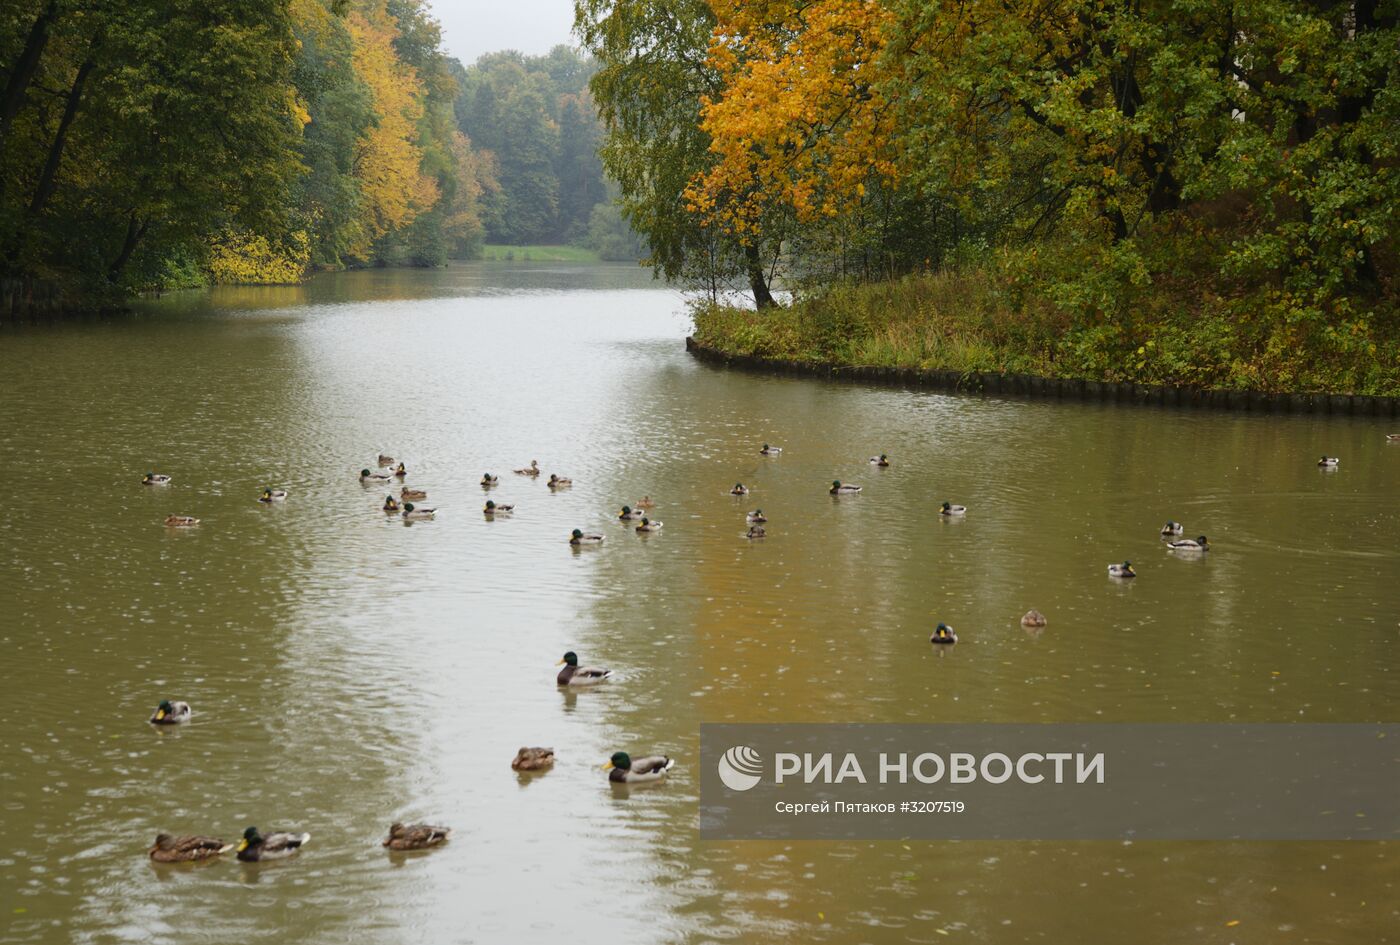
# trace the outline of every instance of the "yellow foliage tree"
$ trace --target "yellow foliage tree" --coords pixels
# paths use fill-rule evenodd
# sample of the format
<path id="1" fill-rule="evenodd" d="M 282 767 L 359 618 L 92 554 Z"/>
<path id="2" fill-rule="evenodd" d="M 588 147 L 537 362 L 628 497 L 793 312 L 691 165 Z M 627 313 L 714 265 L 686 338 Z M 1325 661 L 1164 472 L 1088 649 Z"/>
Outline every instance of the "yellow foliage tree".
<path id="1" fill-rule="evenodd" d="M 266 236 L 239 231 L 226 234 L 211 246 L 209 269 L 214 282 L 221 284 L 270 285 L 299 283 L 309 262 L 310 252 L 309 238 L 305 232 L 291 233 L 286 245 L 274 245 Z"/>
<path id="2" fill-rule="evenodd" d="M 352 253 L 365 259 L 370 253 L 372 241 L 389 232 L 408 226 L 419 214 L 433 208 L 439 196 L 436 181 L 421 172 L 422 150 L 416 143 L 418 123 L 423 119 L 425 91 L 416 70 L 398 58 L 393 45 L 400 33 L 383 0 L 373 0 L 350 14 L 349 26 L 354 43 L 353 65 L 356 73 L 370 91 L 377 122 L 359 140 L 354 165 L 364 203 L 364 244 L 353 247 Z"/>

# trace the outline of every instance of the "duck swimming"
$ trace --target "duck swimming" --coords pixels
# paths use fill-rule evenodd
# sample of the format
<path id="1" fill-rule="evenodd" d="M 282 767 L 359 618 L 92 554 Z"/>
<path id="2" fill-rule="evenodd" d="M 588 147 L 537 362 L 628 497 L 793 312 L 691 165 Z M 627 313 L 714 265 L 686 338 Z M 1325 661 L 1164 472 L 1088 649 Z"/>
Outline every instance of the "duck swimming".
<path id="1" fill-rule="evenodd" d="M 674 761 L 666 756 L 652 756 L 640 758 L 634 761 L 626 752 L 614 752 L 608 762 L 603 765 L 603 769 L 609 771 L 609 781 L 613 783 L 643 783 L 660 781 L 674 765 Z"/>
<path id="2" fill-rule="evenodd" d="M 635 531 L 639 533 L 647 533 L 660 531 L 664 524 L 659 521 L 651 521 L 649 518 L 643 517 L 640 524 L 636 527 Z"/>
<path id="3" fill-rule="evenodd" d="M 734 487 L 730 491 L 730 495 L 740 496 L 749 494 L 749 489 L 741 483 L 736 483 Z"/>
<path id="4" fill-rule="evenodd" d="M 941 505 L 939 514 L 945 516 L 958 516 L 965 515 L 967 511 L 965 506 L 953 504 L 945 501 Z"/>
<path id="5" fill-rule="evenodd" d="M 499 484 L 499 477 L 489 473 L 485 473 L 482 478 L 480 484 L 484 487 L 493 487 Z"/>
<path id="6" fill-rule="evenodd" d="M 760 455 L 771 456 L 776 456 L 782 454 L 782 448 L 780 447 L 770 446 L 769 444 L 765 443 L 760 451 Z"/>
<path id="7" fill-rule="evenodd" d="M 174 836 L 164 833 L 159 833 L 148 853 L 150 860 L 163 863 L 192 862 L 211 859 L 234 849 L 235 844 L 227 844 L 220 839 L 202 836 L 188 835 Z"/>
<path id="8" fill-rule="evenodd" d="M 573 529 L 569 542 L 573 546 L 588 545 L 594 545 L 601 544 L 604 540 L 604 536 L 599 534 L 588 534 L 583 532 L 579 529 Z"/>
<path id="9" fill-rule="evenodd" d="M 370 469 L 366 468 L 361 470 L 359 477 L 362 482 L 388 482 L 392 477 L 386 473 L 372 472 Z"/>
<path id="10" fill-rule="evenodd" d="M 488 499 L 483 509 L 483 513 L 488 516 L 500 515 L 507 516 L 513 513 L 515 506 L 512 504 L 498 504 Z"/>
<path id="11" fill-rule="evenodd" d="M 629 506 L 623 506 L 618 516 L 618 519 L 624 521 L 641 519 L 644 513 L 639 509 L 634 509 Z"/>
<path id="12" fill-rule="evenodd" d="M 190 516 L 171 514 L 164 519 L 164 525 L 168 527 L 192 527 L 200 524 L 200 519 Z"/>
<path id="13" fill-rule="evenodd" d="M 854 484 L 844 484 L 838 480 L 834 480 L 829 491 L 831 495 L 840 495 L 855 494 L 862 491 L 862 487 Z"/>
<path id="14" fill-rule="evenodd" d="M 256 827 L 249 826 L 244 832 L 242 841 L 237 846 L 237 857 L 240 861 L 249 862 L 284 858 L 295 854 L 310 838 L 310 833 L 275 832 L 263 837 Z"/>
<path id="15" fill-rule="evenodd" d="M 644 495 L 643 498 L 635 503 L 635 508 L 646 509 L 651 509 L 655 507 L 655 502 L 651 499 L 649 495 Z"/>
<path id="16" fill-rule="evenodd" d="M 1045 616 L 1037 610 L 1031 609 L 1021 618 L 1020 622 L 1023 627 L 1032 628 L 1042 628 L 1046 626 L 1048 622 Z"/>
<path id="17" fill-rule="evenodd" d="M 761 539 L 766 537 L 766 531 L 763 525 L 752 525 L 743 536 L 748 539 Z"/>
<path id="18" fill-rule="evenodd" d="M 149 720 L 152 724 L 163 725 L 179 724 L 188 721 L 192 714 L 192 710 L 188 703 L 181 701 L 162 700 Z"/>
<path id="19" fill-rule="evenodd" d="M 1135 578 L 1137 575 L 1130 562 L 1125 560 L 1122 564 L 1109 564 L 1107 569 L 1110 577 L 1123 578 Z"/>
<path id="20" fill-rule="evenodd" d="M 532 477 L 538 477 L 541 473 L 537 460 L 531 460 L 529 466 L 512 470 L 515 474 Z"/>
<path id="21" fill-rule="evenodd" d="M 419 507 L 410 502 L 405 502 L 402 506 L 401 516 L 406 520 L 412 521 L 417 520 L 425 520 L 433 518 L 437 509 L 431 508 Z"/>
<path id="22" fill-rule="evenodd" d="M 572 479 L 559 477 L 551 473 L 547 484 L 549 488 L 554 489 L 571 487 L 573 484 Z"/>
<path id="23" fill-rule="evenodd" d="M 552 748 L 534 747 L 521 747 L 511 763 L 512 769 L 518 771 L 538 771 L 553 766 L 555 759 L 555 753 Z"/>
<path id="24" fill-rule="evenodd" d="M 172 480 L 170 476 L 153 472 L 149 472 L 142 477 L 142 484 L 147 485 L 164 485 L 169 484 Z"/>
<path id="25" fill-rule="evenodd" d="M 1160 530 L 1160 535 L 1164 536 L 1177 535 L 1184 533 L 1184 528 L 1182 524 L 1173 520 L 1169 520 L 1164 524 Z"/>
<path id="26" fill-rule="evenodd" d="M 882 453 L 879 456 L 870 458 L 869 463 L 879 467 L 889 467 L 890 465 L 887 455 Z"/>
<path id="27" fill-rule="evenodd" d="M 440 845 L 448 839 L 451 833 L 451 828 L 421 824 L 406 825 L 396 822 L 390 826 L 388 837 L 382 842 L 383 846 L 395 851 L 421 850 Z"/>
<path id="28" fill-rule="evenodd" d="M 283 501 L 287 500 L 288 494 L 285 490 L 266 488 L 259 497 L 258 501 L 265 503 L 269 503 Z"/>
<path id="29" fill-rule="evenodd" d="M 428 499 L 427 490 L 412 488 L 405 486 L 401 488 L 400 497 L 401 499 L 409 501 L 419 501 Z"/>
<path id="30" fill-rule="evenodd" d="M 1206 536 L 1202 535 L 1195 539 L 1184 539 L 1167 542 L 1168 550 L 1188 552 L 1203 552 L 1208 550 L 1209 546 Z"/>
<path id="31" fill-rule="evenodd" d="M 378 466 L 382 468 L 387 468 L 395 466 L 396 461 L 393 457 L 382 453 L 378 455 L 377 462 Z"/>
<path id="32" fill-rule="evenodd" d="M 1341 460 L 1337 457 L 1329 457 L 1324 455 L 1320 459 L 1317 464 L 1320 467 L 1335 467 L 1339 466 Z"/>
<path id="33" fill-rule="evenodd" d="M 401 462 L 399 462 L 393 472 L 393 476 L 401 479 L 406 476 L 406 470 L 405 465 Z"/>
<path id="34" fill-rule="evenodd" d="M 382 510 L 387 513 L 396 513 L 400 511 L 400 503 L 391 495 L 386 495 Z"/>
<path id="35" fill-rule="evenodd" d="M 755 509 L 754 511 L 747 513 L 746 518 L 747 524 L 763 524 L 768 521 L 761 509 Z"/>
<path id="36" fill-rule="evenodd" d="M 950 627 L 944 623 L 940 622 L 931 635 L 929 642 L 933 644 L 953 644 L 957 642 L 958 638 L 956 632 Z"/>
<path id="37" fill-rule="evenodd" d="M 602 682 L 611 675 L 612 671 L 608 669 L 595 667 L 580 667 L 577 655 L 573 650 L 565 653 L 563 657 L 556 665 L 565 666 L 557 675 L 557 685 L 564 686 L 579 686 L 592 685 Z"/>

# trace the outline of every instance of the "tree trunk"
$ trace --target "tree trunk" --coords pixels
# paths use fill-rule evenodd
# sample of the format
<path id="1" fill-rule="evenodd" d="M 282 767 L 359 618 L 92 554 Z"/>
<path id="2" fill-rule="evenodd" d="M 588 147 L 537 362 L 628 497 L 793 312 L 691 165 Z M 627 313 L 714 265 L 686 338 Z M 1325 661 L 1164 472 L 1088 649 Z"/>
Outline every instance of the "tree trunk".
<path id="1" fill-rule="evenodd" d="M 55 191 L 57 174 L 61 164 L 67 133 L 78 111 L 87 80 L 94 66 L 95 56 L 91 53 L 81 65 L 66 100 L 65 108 L 29 208 L 31 217 L 42 212 Z"/>
<path id="2" fill-rule="evenodd" d="M 756 307 L 760 309 L 775 307 L 776 303 L 769 289 L 757 246 L 751 244 L 745 246 L 744 250 L 748 276 Z"/>
<path id="3" fill-rule="evenodd" d="M 135 250 L 137 245 L 146 232 L 149 226 L 149 219 L 140 223 L 134 211 L 129 217 L 127 231 L 121 250 L 116 258 L 109 267 L 108 275 L 109 281 L 116 282 Z"/>
<path id="4" fill-rule="evenodd" d="M 29 86 L 37 69 L 49 38 L 50 30 L 58 14 L 58 0 L 49 0 L 33 24 L 20 54 L 0 96 L 0 143 L 6 138 L 14 118 L 21 109 Z"/>

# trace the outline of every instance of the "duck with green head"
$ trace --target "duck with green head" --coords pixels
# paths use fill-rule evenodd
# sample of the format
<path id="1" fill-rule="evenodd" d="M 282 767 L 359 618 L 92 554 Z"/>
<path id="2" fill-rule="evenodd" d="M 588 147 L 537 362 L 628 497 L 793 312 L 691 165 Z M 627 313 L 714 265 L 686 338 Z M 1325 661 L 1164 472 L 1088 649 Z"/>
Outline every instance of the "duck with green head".
<path id="1" fill-rule="evenodd" d="M 255 826 L 250 826 L 244 831 L 242 839 L 237 847 L 237 857 L 240 861 L 251 862 L 284 858 L 295 854 L 310 838 L 310 834 L 303 832 L 273 832 L 263 837 Z"/>
<path id="2" fill-rule="evenodd" d="M 882 453 L 878 456 L 870 458 L 869 463 L 878 467 L 889 467 L 890 463 L 887 454 Z"/>
<path id="3" fill-rule="evenodd" d="M 752 525 L 759 524 L 763 524 L 768 521 L 765 515 L 760 508 L 746 514 L 746 522 Z"/>
<path id="4" fill-rule="evenodd" d="M 508 516 L 513 513 L 515 506 L 512 504 L 498 504 L 491 500 L 488 500 L 483 507 L 483 512 L 487 517 L 504 516 Z"/>
<path id="5" fill-rule="evenodd" d="M 624 505 L 621 510 L 618 516 L 618 520 L 625 521 L 641 519 L 645 514 L 639 509 L 634 509 L 630 506 Z"/>
<path id="6" fill-rule="evenodd" d="M 966 506 L 954 504 L 946 501 L 941 504 L 939 515 L 953 517 L 965 515 L 967 511 Z"/>
<path id="7" fill-rule="evenodd" d="M 483 488 L 491 488 L 497 486 L 499 483 L 499 476 L 488 473 L 484 473 L 480 483 Z"/>
<path id="8" fill-rule="evenodd" d="M 257 501 L 264 503 L 270 503 L 284 501 L 288 498 L 288 491 L 279 489 L 265 488 Z"/>
<path id="9" fill-rule="evenodd" d="M 610 677 L 612 670 L 598 667 L 581 667 L 576 652 L 570 651 L 565 653 L 563 657 L 556 665 L 563 665 L 557 676 L 557 685 L 564 686 L 580 686 L 593 685 L 601 682 Z"/>
<path id="10" fill-rule="evenodd" d="M 571 479 L 551 474 L 547 483 L 547 486 L 552 489 L 567 488 L 571 487 L 573 483 Z"/>
<path id="11" fill-rule="evenodd" d="M 949 626 L 941 621 L 934 630 L 929 642 L 933 644 L 943 645 L 956 643 L 958 639 L 956 632 Z"/>
<path id="12" fill-rule="evenodd" d="M 1167 543 L 1168 550 L 1180 552 L 1204 552 L 1209 550 L 1209 544 L 1206 536 L 1201 535 L 1194 539 L 1186 539 L 1174 540 Z"/>
<path id="13" fill-rule="evenodd" d="M 776 456 L 782 454 L 782 448 L 770 445 L 765 443 L 760 451 L 761 455 L 770 456 Z"/>
<path id="14" fill-rule="evenodd" d="M 402 518 L 408 521 L 418 521 L 430 519 L 434 518 L 437 508 L 428 508 L 417 506 L 413 503 L 409 502 L 402 503 L 402 510 L 401 514 Z"/>
<path id="15" fill-rule="evenodd" d="M 648 756 L 633 760 L 627 752 L 618 751 L 603 765 L 603 769 L 609 771 L 609 781 L 613 783 L 647 783 L 661 780 L 674 765 L 674 760 L 666 756 Z"/>
<path id="16" fill-rule="evenodd" d="M 382 509 L 384 512 L 392 514 L 400 511 L 400 503 L 391 495 L 386 495 Z"/>
<path id="17" fill-rule="evenodd" d="M 1108 565 L 1108 573 L 1110 577 L 1129 579 L 1137 577 L 1136 572 L 1130 562 L 1126 560 L 1120 564 L 1115 563 Z"/>
<path id="18" fill-rule="evenodd" d="M 149 470 L 142 478 L 142 484 L 149 485 L 165 485 L 171 483 L 171 478 L 169 475 L 159 474 Z"/>
<path id="19" fill-rule="evenodd" d="M 829 491 L 831 495 L 846 495 L 859 493 L 863 490 L 861 486 L 847 483 L 843 483 L 839 480 L 833 480 L 832 485 Z"/>
<path id="20" fill-rule="evenodd" d="M 359 476 L 361 482 L 373 483 L 388 482 L 392 477 L 387 474 L 377 472 L 373 472 L 367 468 L 363 468 Z"/>
<path id="21" fill-rule="evenodd" d="M 647 517 L 643 517 L 639 525 L 634 529 L 638 533 L 650 533 L 660 531 L 664 524 L 660 521 L 652 521 Z"/>
<path id="22" fill-rule="evenodd" d="M 192 714 L 192 710 L 188 703 L 181 701 L 162 700 L 155 711 L 149 719 L 152 724 L 161 725 L 171 725 L 178 724 L 188 721 Z"/>
<path id="23" fill-rule="evenodd" d="M 590 533 L 586 533 L 579 529 L 575 528 L 572 532 L 568 543 L 575 547 L 584 546 L 593 546 L 600 545 L 604 540 L 604 536 L 599 534 Z"/>
<path id="24" fill-rule="evenodd" d="M 400 462 L 396 466 L 393 473 L 394 477 L 402 479 L 406 476 L 406 469 L 404 463 Z"/>
<path id="25" fill-rule="evenodd" d="M 740 496 L 749 494 L 750 489 L 741 483 L 736 483 L 730 491 L 730 494 L 736 496 Z"/>

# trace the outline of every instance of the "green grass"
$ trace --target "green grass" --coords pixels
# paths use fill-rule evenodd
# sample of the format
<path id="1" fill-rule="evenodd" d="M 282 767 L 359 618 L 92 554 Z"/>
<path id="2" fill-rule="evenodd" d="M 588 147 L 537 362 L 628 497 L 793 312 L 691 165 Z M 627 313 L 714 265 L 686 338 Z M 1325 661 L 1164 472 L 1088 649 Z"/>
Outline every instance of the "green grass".
<path id="1" fill-rule="evenodd" d="M 483 247 L 483 259 L 491 261 L 600 263 L 598 255 L 593 250 L 567 245 L 512 245 L 488 244 Z"/>

